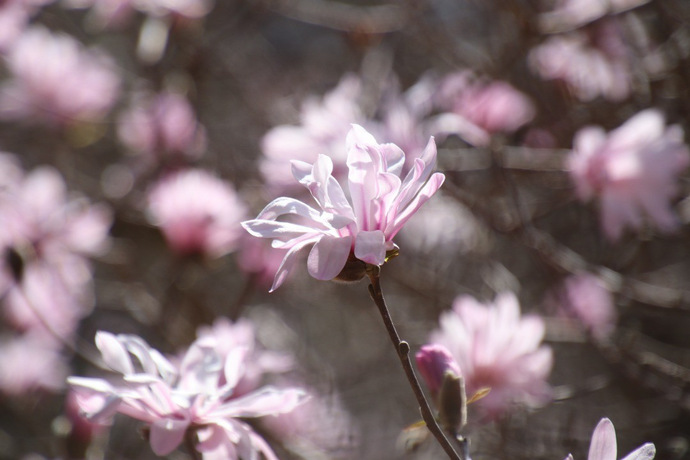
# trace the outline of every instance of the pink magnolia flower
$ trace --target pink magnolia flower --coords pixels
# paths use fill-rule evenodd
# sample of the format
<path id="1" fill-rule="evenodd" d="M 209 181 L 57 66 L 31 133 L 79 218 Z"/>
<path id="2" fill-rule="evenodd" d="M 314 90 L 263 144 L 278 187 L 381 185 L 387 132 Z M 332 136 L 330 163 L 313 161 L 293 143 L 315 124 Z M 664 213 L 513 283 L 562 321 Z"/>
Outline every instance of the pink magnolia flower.
<path id="1" fill-rule="evenodd" d="M 68 372 L 67 360 L 52 341 L 47 340 L 38 333 L 30 333 L 10 338 L 3 335 L 0 341 L 0 353 L 2 357 L 0 361 L 0 392 L 9 395 L 21 395 L 38 388 L 52 391 L 56 391 L 62 388 Z"/>
<path id="2" fill-rule="evenodd" d="M 332 280 L 343 270 L 351 253 L 360 261 L 379 266 L 385 262 L 386 252 L 395 248 L 393 239 L 407 221 L 440 187 L 445 177 L 440 173 L 432 173 L 436 158 L 436 147 L 432 137 L 420 158 L 416 159 L 413 167 L 403 180 L 400 176 L 405 157 L 404 153 L 394 144 L 380 144 L 361 126 L 353 125 L 347 137 L 350 203 L 340 185 L 333 176 L 333 162 L 327 155 L 320 155 L 313 165 L 299 161 L 293 161 L 293 176 L 310 191 L 321 211 L 292 198 L 281 197 L 268 204 L 254 220 L 243 222 L 243 227 L 253 236 L 275 239 L 273 245 L 288 251 L 275 277 L 272 291 L 281 285 L 294 262 L 297 252 L 309 245 L 313 245 L 308 258 L 308 271 L 315 279 Z M 303 220 L 299 223 L 277 221 L 282 216 L 295 216 Z"/>
<path id="3" fill-rule="evenodd" d="M 0 87 L 0 117 L 8 119 L 35 119 L 49 124 L 58 125 L 98 121 L 106 115 L 116 100 L 119 90 L 119 79 L 113 71 L 112 65 L 101 52 L 94 50 L 85 50 L 74 38 L 60 34 L 54 34 L 43 28 L 36 26 L 28 30 L 16 41 L 7 54 L 6 62 L 11 75 L 11 80 Z"/>
<path id="4" fill-rule="evenodd" d="M 7 182 L 0 189 L 0 249 L 2 256 L 0 263 L 0 294 L 3 298 L 3 313 L 15 327 L 21 330 L 38 329 L 48 336 L 56 334 L 65 339 L 72 335 L 80 318 L 89 312 L 90 305 L 89 288 L 91 280 L 91 270 L 87 257 L 100 254 L 107 248 L 107 236 L 111 220 L 110 210 L 103 205 L 91 205 L 84 197 L 68 194 L 64 181 L 57 171 L 43 166 L 24 176 L 20 170 L 1 179 Z"/>
<path id="5" fill-rule="evenodd" d="M 576 317 L 592 334 L 597 339 L 602 340 L 608 337 L 614 330 L 617 316 L 612 295 L 597 276 L 587 273 L 583 273 L 567 278 L 561 291 L 561 309 L 567 315 Z"/>
<path id="6" fill-rule="evenodd" d="M 190 169 L 172 173 L 164 177 L 149 190 L 147 198 L 148 210 L 150 221 L 161 228 L 170 247 L 181 254 L 203 254 L 210 257 L 219 257 L 235 249 L 242 234 L 240 222 L 246 216 L 246 208 L 231 185 L 203 170 Z"/>
<path id="7" fill-rule="evenodd" d="M 118 134 L 121 141 L 134 152 L 145 155 L 157 162 L 183 159 L 192 160 L 198 159 L 203 153 L 206 146 L 206 136 L 204 128 L 198 123 L 193 109 L 187 100 L 181 95 L 170 92 L 163 92 L 151 98 L 146 98 L 140 94 L 132 107 L 120 117 L 118 125 Z"/>
<path id="8" fill-rule="evenodd" d="M 439 127 L 448 131 L 454 131 L 462 138 L 475 145 L 488 145 L 490 135 L 499 132 L 509 133 L 515 131 L 532 120 L 535 115 L 535 108 L 529 98 L 509 84 L 501 81 L 484 81 L 466 70 L 446 76 L 441 83 L 439 93 L 437 97 L 439 106 L 451 112 Z M 452 129 L 455 124 L 456 128 Z"/>
<path id="9" fill-rule="evenodd" d="M 460 296 L 455 300 L 452 310 L 443 314 L 440 319 L 440 328 L 431 334 L 430 343 L 446 347 L 455 359 L 464 378 L 467 394 L 473 394 L 486 387 L 490 388 L 489 394 L 476 403 L 482 412 L 492 418 L 499 417 L 510 409 L 514 403 L 536 406 L 546 403 L 550 398 L 550 388 L 546 381 L 552 366 L 552 350 L 547 346 L 540 346 L 545 330 L 544 322 L 537 316 L 521 317 L 519 304 L 514 294 L 504 293 L 497 296 L 493 304 L 483 305 L 470 296 Z"/>
<path id="10" fill-rule="evenodd" d="M 44 5 L 52 2 L 54 0 L 5 0 L 0 5 L 0 51 L 5 51 L 24 31 L 27 27 L 32 16 Z"/>
<path id="11" fill-rule="evenodd" d="M 574 147 L 568 161 L 570 172 L 575 184 L 578 197 L 584 202 L 596 196 L 601 199 L 601 217 L 605 235 L 612 240 L 618 239 L 627 225 L 639 230 L 642 225 L 642 217 L 645 213 L 661 231 L 672 231 L 679 225 L 669 203 L 677 192 L 677 176 L 690 164 L 690 151 L 683 141 L 683 130 L 678 126 L 666 127 L 661 112 L 649 109 L 641 112 L 607 135 L 601 127 L 585 127 L 577 133 L 574 140 Z"/>
<path id="12" fill-rule="evenodd" d="M 345 177 L 347 172 L 345 167 L 347 152 L 342 141 L 349 131 L 352 123 L 362 123 L 364 118 L 358 103 L 361 90 L 359 78 L 350 74 L 341 80 L 337 87 L 320 99 L 313 97 L 307 99 L 303 104 L 300 117 L 301 125 L 282 125 L 271 129 L 264 137 L 261 144 L 263 155 L 260 166 L 261 171 L 267 184 L 274 189 L 281 190 L 294 185 L 291 175 L 291 160 L 297 160 L 312 163 L 320 153 L 330 156 L 334 165 L 334 176 L 339 180 Z"/>
<path id="13" fill-rule="evenodd" d="M 213 0 L 68 0 L 67 4 L 74 8 L 91 8 L 89 19 L 99 27 L 105 28 L 122 26 L 127 23 L 133 14 L 137 11 L 156 18 L 190 19 L 198 19 L 207 15 L 213 7 Z"/>
<path id="14" fill-rule="evenodd" d="M 532 50 L 529 55 L 530 66 L 544 79 L 562 81 L 578 99 L 588 102 L 600 96 L 612 101 L 619 101 L 627 98 L 630 93 L 632 84 L 628 52 L 619 26 L 613 21 L 602 21 L 590 27 L 590 33 L 578 32 L 552 37 Z"/>
<path id="15" fill-rule="evenodd" d="M 613 423 L 607 418 L 603 418 L 598 424 L 595 429 L 592 436 L 588 456 L 588 460 L 616 460 L 617 456 L 617 446 L 615 430 Z M 623 460 L 652 460 L 657 452 L 653 443 L 646 443 L 626 456 Z M 565 460 L 573 460 L 573 456 L 569 454 Z"/>
<path id="16" fill-rule="evenodd" d="M 236 384 L 234 395 L 239 396 L 255 390 L 259 387 L 263 377 L 267 374 L 280 374 L 291 370 L 295 364 L 295 360 L 290 354 L 267 350 L 261 347 L 257 340 L 254 324 L 246 319 L 241 319 L 235 322 L 223 317 L 218 317 L 211 326 L 203 326 L 198 329 L 197 335 L 198 339 L 212 339 L 216 344 L 216 351 L 223 360 L 234 350 L 239 348 L 244 350 L 243 374 Z"/>
<path id="17" fill-rule="evenodd" d="M 236 386 L 243 376 L 246 350 L 236 347 L 223 358 L 218 352 L 214 338 L 200 338 L 190 346 L 179 366 L 173 364 L 139 337 L 130 335 L 115 335 L 101 331 L 96 336 L 96 343 L 106 364 L 123 377 L 115 384 L 99 378 L 69 377 L 68 382 L 76 393 L 78 403 L 83 413 L 96 422 L 109 420 L 115 413 L 121 413 L 149 424 L 151 449 L 158 455 L 167 455 L 178 447 L 189 430 L 193 430 L 201 441 L 195 446 L 205 460 L 225 458 L 232 460 L 253 458 L 262 453 L 267 459 L 277 459 L 265 440 L 255 432 L 242 420 L 289 412 L 303 402 L 305 394 L 302 390 L 265 387 L 241 396 L 235 394 Z"/>

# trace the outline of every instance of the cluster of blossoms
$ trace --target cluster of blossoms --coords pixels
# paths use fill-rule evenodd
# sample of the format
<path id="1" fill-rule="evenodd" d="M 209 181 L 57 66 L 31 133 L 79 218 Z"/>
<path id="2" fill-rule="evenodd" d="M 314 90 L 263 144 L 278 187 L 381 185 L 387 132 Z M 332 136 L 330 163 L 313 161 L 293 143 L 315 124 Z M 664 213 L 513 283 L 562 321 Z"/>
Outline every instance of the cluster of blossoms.
<path id="1" fill-rule="evenodd" d="M 578 197 L 585 202 L 596 196 L 601 200 L 601 216 L 604 233 L 612 240 L 619 239 L 626 225 L 638 229 L 643 225 L 643 214 L 651 219 L 662 232 L 677 229 L 678 222 L 668 202 L 677 194 L 676 178 L 690 163 L 690 150 L 683 142 L 683 132 L 680 126 L 665 127 L 664 116 L 656 110 L 650 109 L 639 113 L 608 135 L 601 127 L 585 127 L 576 134 L 573 151 L 569 159 L 569 168 L 575 184 Z"/>
<path id="2" fill-rule="evenodd" d="M 93 378 L 71 377 L 67 380 L 74 390 L 79 407 L 90 420 L 101 423 L 109 421 L 115 413 L 121 413 L 147 423 L 151 448 L 158 455 L 166 455 L 172 452 L 186 439 L 194 439 L 195 449 L 206 459 L 247 459 L 262 454 L 268 459 L 277 458 L 268 444 L 250 425 L 246 420 L 290 412 L 306 400 L 306 392 L 298 388 L 258 387 L 258 377 L 268 369 L 283 370 L 288 363 L 283 357 L 267 355 L 251 348 L 253 338 L 244 324 L 237 329 L 228 324 L 219 324 L 212 329 L 203 331 L 178 362 L 168 359 L 137 336 L 99 332 L 96 336 L 96 343 L 106 364 L 122 376 L 115 381 Z"/>
<path id="3" fill-rule="evenodd" d="M 42 167 L 25 174 L 13 157 L 6 155 L 0 157 L 0 183 L 0 230 L 0 291 L 3 318 L 22 336 L 3 340 L 4 353 L 15 363 L 23 359 L 33 366 L 17 366 L 10 372 L 3 372 L 3 390 L 24 391 L 34 385 L 45 386 L 54 378 L 48 387 L 60 386 L 62 363 L 57 359 L 63 342 L 72 342 L 79 320 L 91 310 L 91 269 L 87 257 L 100 254 L 107 247 L 107 236 L 111 220 L 109 209 L 102 205 L 93 205 L 80 195 L 69 195 L 62 177 L 52 168 Z M 21 341 L 22 346 L 16 346 L 16 340 Z"/>
<path id="4" fill-rule="evenodd" d="M 53 33 L 39 26 L 35 26 L 24 32 L 6 52 L 6 62 L 11 78 L 0 87 L 0 117 L 7 119 L 34 120 L 50 125 L 60 126 L 99 121 L 110 111 L 119 93 L 120 81 L 109 59 L 102 53 L 94 49 L 88 50 L 70 36 Z"/>
<path id="5" fill-rule="evenodd" d="M 313 245 L 308 260 L 309 273 L 317 279 L 328 280 L 335 278 L 342 272 L 352 254 L 363 268 L 354 279 L 364 277 L 363 264 L 382 265 L 385 261 L 387 252 L 395 249 L 393 239 L 405 223 L 440 187 L 445 175 L 432 172 L 436 158 L 436 147 L 434 141 L 430 140 L 421 158 L 415 159 L 414 166 L 405 177 L 400 178 L 405 154 L 394 144 L 378 144 L 372 135 L 359 125 L 353 125 L 346 142 L 348 155 L 347 161 L 350 204 L 344 191 L 333 175 L 333 163 L 329 156 L 320 155 L 313 165 L 298 161 L 292 162 L 294 178 L 307 188 L 321 209 L 319 210 L 293 198 L 281 197 L 268 204 L 254 220 L 243 222 L 244 228 L 253 236 L 275 239 L 272 246 L 288 250 L 275 277 L 272 291 L 280 287 L 293 263 L 297 252 L 309 245 Z M 297 223 L 276 220 L 283 216 L 293 216 L 300 219 Z"/>

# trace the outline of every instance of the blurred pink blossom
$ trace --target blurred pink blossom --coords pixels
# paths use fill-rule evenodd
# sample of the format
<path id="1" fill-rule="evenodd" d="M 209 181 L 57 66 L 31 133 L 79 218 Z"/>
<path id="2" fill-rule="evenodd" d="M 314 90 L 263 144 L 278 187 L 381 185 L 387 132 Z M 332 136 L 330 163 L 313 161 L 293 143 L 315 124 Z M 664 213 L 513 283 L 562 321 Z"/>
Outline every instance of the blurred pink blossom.
<path id="1" fill-rule="evenodd" d="M 429 344 L 421 347 L 416 354 L 416 361 L 419 372 L 426 384 L 431 394 L 435 398 L 441 388 L 446 372 L 450 372 L 457 377 L 462 377 L 462 373 L 455 359 L 450 352 L 445 346 L 437 344 Z"/>
<path id="2" fill-rule="evenodd" d="M 204 128 L 198 123 L 193 109 L 187 100 L 182 95 L 171 92 L 162 92 L 150 98 L 139 94 L 132 107 L 119 118 L 118 129 L 119 138 L 128 148 L 137 153 L 142 154 L 154 162 L 198 159 L 204 152 L 206 145 L 206 136 Z"/>
<path id="3" fill-rule="evenodd" d="M 532 50 L 529 55 L 530 66 L 545 80 L 562 80 L 578 99 L 587 102 L 600 96 L 612 101 L 619 101 L 627 98 L 631 91 L 632 83 L 628 53 L 619 25 L 612 20 L 599 22 L 589 27 L 588 33 L 581 31 L 552 37 Z"/>
<path id="4" fill-rule="evenodd" d="M 136 10 L 150 16 L 158 18 L 189 19 L 198 19 L 207 15 L 211 10 L 214 4 L 213 0 L 67 0 L 67 5 L 74 8 L 91 8 L 90 19 L 96 26 L 102 28 L 119 27 L 127 23 Z"/>
<path id="5" fill-rule="evenodd" d="M 553 10 L 543 14 L 539 17 L 542 30 L 549 32 L 557 32 L 572 29 L 586 24 L 599 19 L 608 14 L 617 14 L 649 2 L 651 0 L 558 0 Z"/>
<path id="6" fill-rule="evenodd" d="M 291 171 L 291 160 L 297 160 L 310 163 L 314 162 L 319 154 L 329 155 L 334 165 L 334 176 L 339 180 L 347 176 L 346 164 L 347 152 L 343 141 L 350 129 L 352 123 L 364 123 L 364 118 L 358 103 L 362 86 L 357 76 L 347 74 L 340 82 L 336 88 L 322 98 L 310 97 L 303 104 L 300 117 L 301 125 L 282 125 L 272 128 L 264 137 L 261 144 L 263 155 L 260 166 L 261 171 L 268 186 L 280 191 L 294 186 Z"/>
<path id="7" fill-rule="evenodd" d="M 506 82 L 498 81 L 486 81 L 477 77 L 468 71 L 462 71 L 446 76 L 440 84 L 440 88 L 437 97 L 439 106 L 445 110 L 449 110 L 452 116 L 446 114 L 446 120 L 440 128 L 447 131 L 453 131 L 468 142 L 475 145 L 488 145 L 490 135 L 499 132 L 509 133 L 515 131 L 532 120 L 535 115 L 535 108 L 529 98 Z M 451 130 L 453 121 L 458 128 Z"/>
<path id="8" fill-rule="evenodd" d="M 604 340 L 614 331 L 617 315 L 612 295 L 597 276 L 587 273 L 570 276 L 566 279 L 562 288 L 562 294 L 559 298 L 561 302 L 561 309 L 566 315 L 573 316 L 579 320 L 592 334 L 597 340 Z"/>
<path id="9" fill-rule="evenodd" d="M 677 192 L 677 176 L 690 164 L 690 151 L 683 141 L 683 132 L 680 126 L 665 127 L 664 116 L 658 111 L 651 109 L 640 112 L 621 126 L 608 134 L 601 127 L 585 127 L 575 135 L 573 151 L 569 158 L 568 165 L 575 184 L 578 197 L 585 202 L 596 196 L 601 199 L 601 210 L 602 226 L 607 237 L 612 240 L 618 239 L 627 225 L 638 230 L 642 225 L 643 214 L 650 218 L 661 231 L 672 231 L 679 225 L 669 203 Z"/>
<path id="10" fill-rule="evenodd" d="M 329 156 L 320 155 L 313 165 L 299 161 L 293 161 L 293 176 L 309 190 L 321 209 L 320 211 L 293 198 L 281 197 L 268 204 L 255 219 L 242 224 L 249 233 L 257 237 L 274 239 L 273 246 L 289 250 L 277 272 L 271 291 L 279 287 L 293 264 L 298 251 L 313 244 L 308 261 L 308 271 L 315 279 L 328 280 L 335 278 L 343 269 L 351 253 L 359 260 L 374 265 L 383 265 L 387 252 L 396 247 L 392 240 L 414 213 L 439 189 L 445 177 L 440 173 L 432 173 L 436 160 L 436 147 L 432 137 L 421 157 L 416 159 L 413 167 L 403 180 L 400 176 L 406 155 L 394 144 L 380 144 L 361 126 L 353 125 L 347 137 L 350 203 L 340 185 L 333 176 L 333 163 Z M 277 221 L 280 216 L 295 216 L 301 218 L 303 223 Z"/>
<path id="11" fill-rule="evenodd" d="M 89 287 L 91 280 L 91 268 L 86 257 L 101 254 L 107 247 L 107 237 L 111 220 L 110 210 L 103 205 L 93 205 L 80 195 L 68 195 L 64 181 L 57 171 L 48 167 L 36 169 L 25 176 L 19 171 L 7 180 L 6 188 L 0 187 L 0 250 L 3 256 L 0 265 L 0 293 L 3 297 L 3 313 L 15 327 L 21 330 L 38 329 L 48 335 L 55 334 L 67 340 L 74 331 L 80 318 L 90 311 Z"/>
<path id="12" fill-rule="evenodd" d="M 246 207 L 230 184 L 205 171 L 197 169 L 190 169 L 169 173 L 152 186 L 148 193 L 147 202 L 149 218 L 153 224 L 160 227 L 170 247 L 182 255 L 201 254 L 211 257 L 220 257 L 236 248 L 242 234 L 240 223 L 246 216 Z"/>
<path id="13" fill-rule="evenodd" d="M 108 113 L 118 96 L 120 81 L 114 72 L 112 63 L 100 51 L 84 49 L 81 44 L 68 35 L 56 34 L 38 26 L 26 30 L 7 52 L 6 63 L 12 78 L 0 87 L 0 117 L 7 119 L 27 119 L 39 121 L 52 125 L 60 125 L 99 121 Z"/>
<path id="14" fill-rule="evenodd" d="M 9 395 L 21 395 L 36 389 L 45 389 L 51 391 L 56 391 L 62 388 L 68 372 L 68 365 L 65 358 L 51 341 L 46 340 L 37 333 L 29 333 L 10 338 L 3 335 L 0 339 L 0 380 L 0 392 Z"/>
<path id="15" fill-rule="evenodd" d="M 617 456 L 617 446 L 615 429 L 613 423 L 607 418 L 603 418 L 596 427 L 592 435 L 588 456 L 588 460 L 616 460 Z M 627 455 L 623 460 L 652 460 L 657 452 L 653 443 L 646 443 Z M 568 455 L 565 460 L 573 460 L 573 455 Z"/>
<path id="16" fill-rule="evenodd" d="M 539 406 L 549 401 L 551 396 L 550 387 L 546 381 L 551 370 L 553 358 L 551 348 L 541 344 L 545 330 L 543 320 L 537 316 L 520 316 L 520 307 L 514 293 L 504 293 L 498 295 L 493 303 L 485 305 L 468 296 L 460 296 L 455 300 L 452 310 L 441 315 L 440 328 L 431 334 L 429 342 L 446 347 L 458 363 L 464 379 L 467 393 L 471 395 L 484 388 L 490 388 L 490 393 L 475 405 L 488 417 L 497 418 L 509 411 L 514 404 L 523 404 L 529 406 Z"/>
<path id="17" fill-rule="evenodd" d="M 174 365 L 139 337 L 130 335 L 115 335 L 102 331 L 96 334 L 96 343 L 106 364 L 123 377 L 114 384 L 99 378 L 69 377 L 68 382 L 76 393 L 78 403 L 84 414 L 94 421 L 107 421 L 118 412 L 147 423 L 150 429 L 149 441 L 153 452 L 159 455 L 167 455 L 178 447 L 190 429 L 200 437 L 195 447 L 206 460 L 223 458 L 231 460 L 255 458 L 261 453 L 268 459 L 277 459 L 265 440 L 242 419 L 262 417 L 291 411 L 305 400 L 305 392 L 297 388 L 281 389 L 265 387 L 239 397 L 235 395 L 236 386 L 243 376 L 246 350 L 241 347 L 234 348 L 224 358 L 217 352 L 218 345 L 213 337 L 200 338 L 190 346 L 179 366 Z"/>
<path id="18" fill-rule="evenodd" d="M 246 274 L 253 278 L 253 282 L 267 288 L 272 285 L 275 274 L 279 268 L 287 251 L 271 247 L 270 242 L 246 234 L 242 239 L 237 255 L 237 262 L 240 269 Z"/>
<path id="19" fill-rule="evenodd" d="M 32 16 L 37 13 L 40 8 L 45 5 L 53 2 L 55 0 L 6 0 L 0 3 L 0 52 L 4 52 L 24 31 L 27 27 Z"/>
<path id="20" fill-rule="evenodd" d="M 217 317 L 212 326 L 203 326 L 199 328 L 197 335 L 199 339 L 211 338 L 216 344 L 215 352 L 223 359 L 235 349 L 244 349 L 243 375 L 236 384 L 234 393 L 235 397 L 245 394 L 258 388 L 265 374 L 279 374 L 290 370 L 295 366 L 294 358 L 287 353 L 272 351 L 261 348 L 257 342 L 255 327 L 251 321 L 245 319 L 241 319 L 235 322 L 223 317 Z"/>

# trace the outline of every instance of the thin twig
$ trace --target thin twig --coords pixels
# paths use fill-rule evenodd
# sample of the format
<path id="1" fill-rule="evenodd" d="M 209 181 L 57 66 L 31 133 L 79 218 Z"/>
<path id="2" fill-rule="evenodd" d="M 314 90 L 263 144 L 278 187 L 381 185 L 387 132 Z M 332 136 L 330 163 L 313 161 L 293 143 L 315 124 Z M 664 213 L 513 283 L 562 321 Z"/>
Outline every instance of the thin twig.
<path id="1" fill-rule="evenodd" d="M 409 344 L 401 339 L 391 318 L 380 287 L 379 267 L 367 265 L 367 273 L 370 280 L 369 291 L 372 298 L 378 308 L 389 336 L 396 350 L 410 385 L 419 404 L 422 417 L 427 427 L 435 437 L 450 459 L 457 460 L 465 460 L 464 456 L 459 455 L 454 448 L 437 422 L 415 374 L 409 355 L 410 349 Z"/>

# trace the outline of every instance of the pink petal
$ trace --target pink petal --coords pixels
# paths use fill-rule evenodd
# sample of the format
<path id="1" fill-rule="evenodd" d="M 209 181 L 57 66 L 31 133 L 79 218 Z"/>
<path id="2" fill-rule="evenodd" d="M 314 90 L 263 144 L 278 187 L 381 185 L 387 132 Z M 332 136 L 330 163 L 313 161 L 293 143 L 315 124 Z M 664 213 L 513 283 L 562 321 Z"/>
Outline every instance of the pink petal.
<path id="1" fill-rule="evenodd" d="M 182 441 L 190 423 L 189 419 L 178 419 L 169 417 L 157 420 L 151 425 L 150 436 L 150 441 L 151 447 L 155 454 L 160 456 L 169 454 L 177 448 Z"/>
<path id="2" fill-rule="evenodd" d="M 593 433 L 589 451 L 588 460 L 616 460 L 617 449 L 615 429 L 611 421 L 607 418 L 603 418 L 598 424 Z"/>
<path id="3" fill-rule="evenodd" d="M 355 250 L 355 256 L 362 261 L 375 265 L 382 265 L 385 261 L 385 256 L 386 250 L 385 245 L 386 239 L 384 233 L 378 229 L 374 231 L 361 231 L 356 235 Z"/>
<path id="4" fill-rule="evenodd" d="M 95 337 L 95 343 L 101 353 L 105 364 L 112 369 L 125 375 L 134 374 L 134 368 L 128 352 L 121 342 L 111 333 L 103 331 L 98 331 Z"/>
<path id="5" fill-rule="evenodd" d="M 654 444 L 650 443 L 646 443 L 625 457 L 623 460 L 650 460 L 654 458 L 656 451 Z"/>
<path id="6" fill-rule="evenodd" d="M 330 280 L 336 277 L 344 267 L 352 246 L 352 237 L 348 235 L 346 237 L 325 235 L 313 246 L 307 262 L 309 274 L 313 277 L 320 280 Z"/>
<path id="7" fill-rule="evenodd" d="M 396 216 L 392 226 L 386 229 L 386 235 L 389 240 L 393 238 L 402 227 L 422 205 L 436 193 L 443 183 L 446 177 L 441 173 L 434 173 L 429 180 L 406 208 Z"/>

